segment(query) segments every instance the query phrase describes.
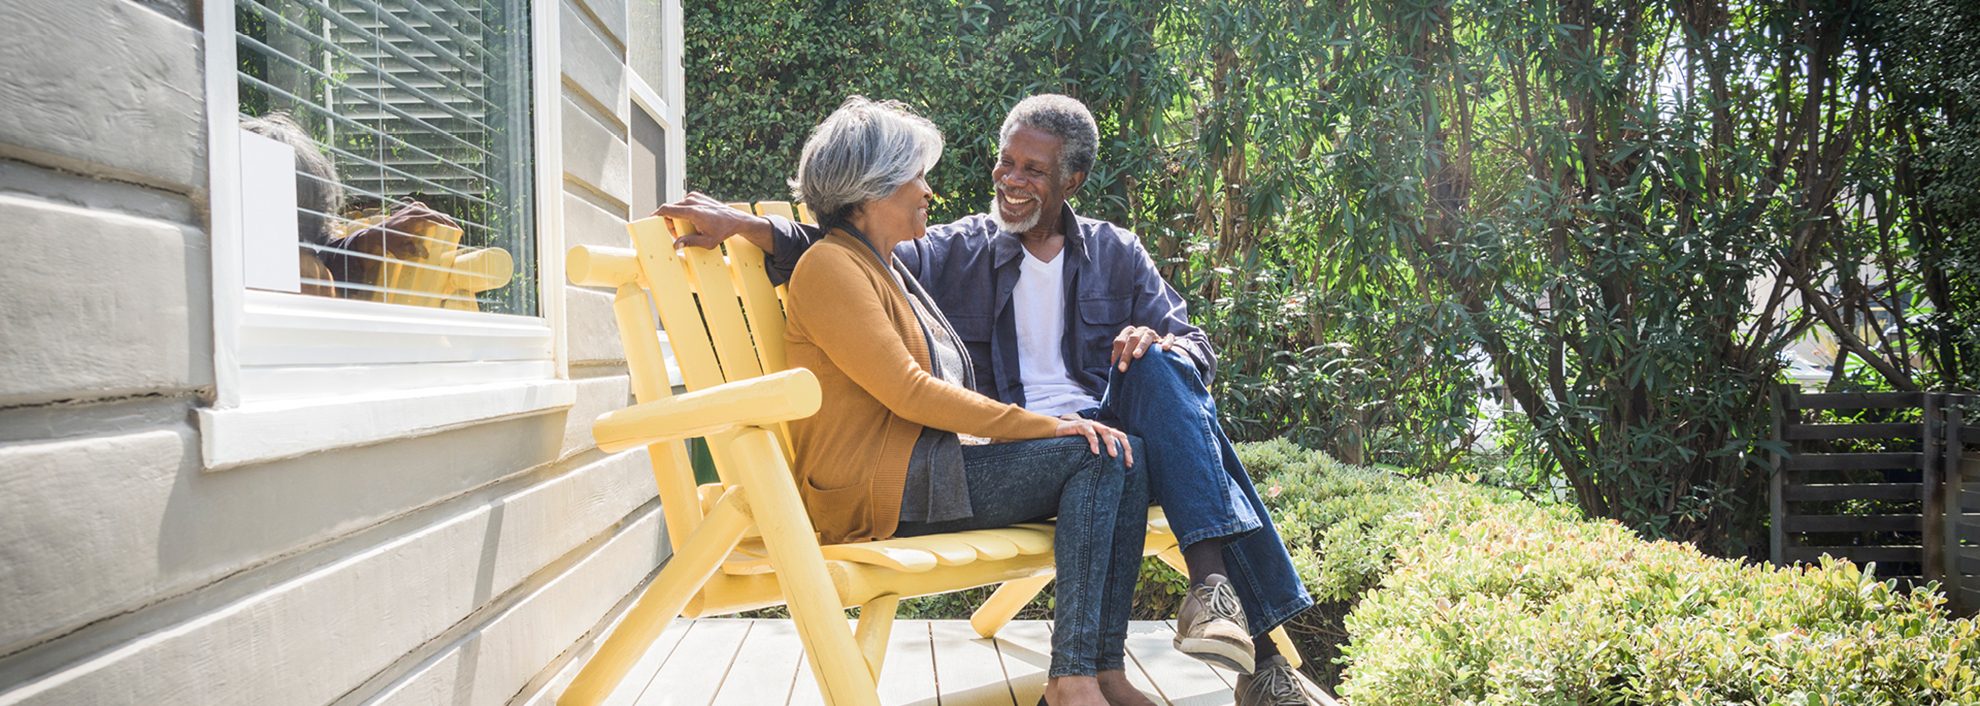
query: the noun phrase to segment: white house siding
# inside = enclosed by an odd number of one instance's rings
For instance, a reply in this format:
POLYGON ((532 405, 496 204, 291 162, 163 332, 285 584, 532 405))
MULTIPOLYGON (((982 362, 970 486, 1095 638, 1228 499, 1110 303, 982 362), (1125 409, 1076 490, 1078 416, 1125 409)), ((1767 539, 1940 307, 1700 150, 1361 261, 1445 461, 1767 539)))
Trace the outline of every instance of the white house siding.
MULTIPOLYGON (((188 0, 14 0, 0 4, 0 139, 0 292, 0 522, 0 703, 496 703, 535 697, 574 662, 667 555, 667 540, 644 451, 604 455, 589 442, 590 419, 626 403, 628 385, 606 296, 565 288, 568 367, 577 401, 567 409, 222 471, 206 471, 194 411, 215 397, 203 55, 199 5, 188 0)), ((539 206, 562 211, 561 244, 622 244, 628 211, 626 43, 632 11, 624 0, 563 0, 558 11, 562 98, 538 113, 554 113, 564 132, 539 138, 563 160, 563 186, 537 195, 539 206)), ((544 272, 545 286, 561 286, 561 273, 544 272)))

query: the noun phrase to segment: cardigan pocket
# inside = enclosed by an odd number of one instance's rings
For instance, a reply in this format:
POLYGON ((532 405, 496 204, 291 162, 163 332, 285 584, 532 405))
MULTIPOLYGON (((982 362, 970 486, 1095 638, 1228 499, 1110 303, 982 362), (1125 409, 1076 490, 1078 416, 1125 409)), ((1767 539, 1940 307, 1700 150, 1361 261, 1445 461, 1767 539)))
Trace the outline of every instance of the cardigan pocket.
POLYGON ((805 480, 800 495, 816 531, 826 543, 838 543, 871 537, 873 533, 871 514, 873 505, 871 495, 870 478, 863 478, 858 482, 842 488, 822 489, 805 480), (850 522, 850 525, 842 526, 826 522, 827 519, 850 522))

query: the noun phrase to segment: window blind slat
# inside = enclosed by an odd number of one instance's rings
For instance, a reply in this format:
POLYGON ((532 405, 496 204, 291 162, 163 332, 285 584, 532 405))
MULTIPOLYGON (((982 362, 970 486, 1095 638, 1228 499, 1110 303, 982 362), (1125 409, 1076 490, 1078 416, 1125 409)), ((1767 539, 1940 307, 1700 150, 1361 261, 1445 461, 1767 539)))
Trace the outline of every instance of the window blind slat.
MULTIPOLYGON (((338 184, 348 193, 358 194, 375 199, 382 204, 394 203, 394 198, 381 193, 358 188, 349 183, 338 184)), ((496 231, 495 227, 466 218, 460 214, 447 214, 460 225, 481 231, 496 231)), ((306 178, 321 183, 326 181, 312 175, 300 172, 297 177, 306 178)), ((447 192, 446 195, 460 197, 466 199, 478 199, 473 196, 458 192, 447 192)), ((338 220, 346 220, 341 217, 328 214, 320 214, 329 216, 338 220)), ((315 213, 311 210, 298 208, 301 212, 315 213)), ((494 205, 484 201, 483 204, 494 205)))
POLYGON ((427 104, 441 109, 461 119, 469 122, 482 131, 492 132, 496 130, 479 119, 433 98, 427 90, 413 86, 402 78, 330 41, 302 27, 274 12, 257 4, 247 3, 259 16, 282 24, 290 33, 331 51, 357 64, 370 73, 353 75, 354 79, 369 76, 375 76, 407 93, 427 100, 427 104))
MULTIPOLYGON (((445 76, 403 50, 388 42, 376 41, 370 46, 375 46, 405 63, 414 70, 442 83, 447 88, 467 94, 476 92, 464 85, 445 76)), ((328 20, 356 36, 376 36, 345 16, 319 0, 289 0, 319 10, 328 20)), ((379 75, 387 75, 381 69, 379 75)))
MULTIPOLYGON (((316 104, 266 82, 246 74, 241 74, 242 80, 252 83, 259 89, 275 93, 291 100, 296 105, 307 108, 320 115, 367 132, 384 142, 390 142, 431 158, 442 164, 458 169, 466 174, 493 182, 494 178, 475 170, 467 165, 448 159, 395 136, 384 132, 343 115, 334 109, 316 104)), ((327 149, 332 146, 324 145, 327 149)))
MULTIPOLYGON (((434 135, 445 138, 480 153, 486 157, 493 158, 494 154, 481 146, 463 139, 452 131, 443 129, 400 109, 382 98, 363 91, 352 91, 369 102, 419 126, 434 135)), ((323 72, 250 37, 242 36, 240 40, 258 53, 309 73, 335 85, 343 85, 343 81, 323 72)))

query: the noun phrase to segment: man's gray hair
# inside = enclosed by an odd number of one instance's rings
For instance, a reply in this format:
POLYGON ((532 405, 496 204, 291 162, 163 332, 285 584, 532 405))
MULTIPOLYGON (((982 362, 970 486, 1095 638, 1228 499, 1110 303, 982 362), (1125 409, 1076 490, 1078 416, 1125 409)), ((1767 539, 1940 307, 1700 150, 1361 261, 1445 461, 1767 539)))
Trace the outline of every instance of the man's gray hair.
POLYGON ((1060 138, 1062 142, 1060 163, 1062 180, 1071 178, 1073 173, 1089 173, 1096 159, 1098 134, 1096 122, 1087 107, 1077 99, 1057 94, 1041 94, 1026 98, 1010 110, 1000 130, 1000 149, 1007 145, 1010 138, 1021 126, 1037 129, 1060 138))
POLYGON ((334 164, 308 132, 285 112, 276 112, 260 117, 243 117, 239 126, 253 133, 284 143, 294 150, 298 172, 308 176, 297 179, 297 204, 302 211, 298 217, 300 235, 305 242, 320 245, 328 243, 332 228, 325 214, 336 216, 340 211, 343 199, 342 186, 334 164))
POLYGON ((847 99, 837 110, 814 128, 803 148, 796 177, 789 182, 794 196, 806 204, 820 219, 843 220, 860 204, 887 196, 896 189, 930 169, 939 161, 944 144, 939 128, 898 101, 874 101, 856 95, 847 99))

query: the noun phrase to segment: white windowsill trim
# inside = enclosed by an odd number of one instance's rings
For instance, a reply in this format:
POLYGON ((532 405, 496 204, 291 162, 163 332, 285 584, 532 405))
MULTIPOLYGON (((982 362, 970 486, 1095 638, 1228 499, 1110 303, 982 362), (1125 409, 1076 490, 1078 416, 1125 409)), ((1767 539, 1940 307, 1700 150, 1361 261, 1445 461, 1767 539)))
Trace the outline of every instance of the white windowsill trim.
POLYGON ((567 380, 545 380, 450 387, 270 402, 223 409, 208 408, 197 410, 205 469, 219 470, 305 455, 316 452, 425 435, 494 420, 547 413, 571 407, 575 400, 575 384, 567 380))

